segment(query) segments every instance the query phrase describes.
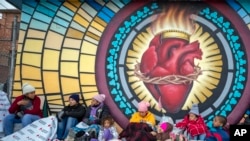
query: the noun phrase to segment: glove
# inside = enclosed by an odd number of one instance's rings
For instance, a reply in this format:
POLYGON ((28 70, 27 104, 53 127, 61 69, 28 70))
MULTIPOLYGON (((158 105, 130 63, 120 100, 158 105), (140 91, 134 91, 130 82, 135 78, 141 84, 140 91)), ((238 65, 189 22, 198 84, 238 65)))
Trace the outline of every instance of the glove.
POLYGON ((56 116, 59 121, 62 121, 64 115, 64 111, 60 111, 56 116))

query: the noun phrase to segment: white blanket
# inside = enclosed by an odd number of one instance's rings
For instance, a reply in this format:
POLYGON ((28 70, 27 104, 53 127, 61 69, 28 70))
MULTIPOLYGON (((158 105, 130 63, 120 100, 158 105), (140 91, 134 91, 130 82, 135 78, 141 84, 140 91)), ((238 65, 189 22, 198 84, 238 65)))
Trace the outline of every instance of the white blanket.
POLYGON ((10 102, 9 101, 6 93, 0 90, 0 132, 3 132, 3 120, 5 117, 5 116, 9 114, 8 110, 10 106, 10 102))
POLYGON ((58 122, 55 116, 49 116, 49 117, 38 119, 40 120, 35 121, 29 125, 14 133, 5 137, 1 138, 0 141, 48 141, 52 140, 56 138, 56 134, 58 122))

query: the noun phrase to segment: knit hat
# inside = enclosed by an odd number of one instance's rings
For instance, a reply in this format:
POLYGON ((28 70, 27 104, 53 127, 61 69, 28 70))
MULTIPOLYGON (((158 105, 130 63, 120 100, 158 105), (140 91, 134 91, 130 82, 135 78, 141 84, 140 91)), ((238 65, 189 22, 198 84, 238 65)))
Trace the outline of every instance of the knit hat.
POLYGON ((25 83, 22 87, 22 91, 24 96, 25 95, 31 92, 34 92, 35 90, 35 88, 31 85, 27 83, 25 83))
POLYGON ((99 102, 100 102, 100 103, 104 101, 106 96, 103 94, 98 94, 93 97, 93 98, 99 102))
POLYGON ((150 106, 149 102, 143 101, 142 101, 138 103, 138 111, 143 112, 148 111, 148 107, 150 106))
POLYGON ((199 109, 198 104, 193 104, 191 109, 189 113, 192 113, 196 115, 199 115, 199 109))
POLYGON ((160 127, 163 131, 164 132, 167 130, 168 126, 167 122, 164 122, 160 124, 160 127))
POLYGON ((70 98, 74 99, 78 104, 79 102, 79 95, 77 94, 73 94, 68 98, 70 98))

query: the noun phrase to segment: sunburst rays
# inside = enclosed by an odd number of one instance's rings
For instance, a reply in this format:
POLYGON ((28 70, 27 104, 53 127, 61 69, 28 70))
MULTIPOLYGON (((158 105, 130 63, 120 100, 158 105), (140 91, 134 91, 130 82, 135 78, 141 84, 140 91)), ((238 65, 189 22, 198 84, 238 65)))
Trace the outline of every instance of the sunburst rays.
MULTIPOLYGON (((212 37, 209 33, 203 31, 203 28, 199 24, 195 24, 196 31, 190 38, 190 42, 198 40, 200 44, 200 47, 203 53, 202 60, 195 60, 195 65, 201 67, 202 73, 197 80, 193 82, 193 86, 185 103, 181 110, 185 110, 191 107, 192 103, 202 103, 206 101, 210 97, 213 95, 213 91, 217 86, 221 77, 222 68, 223 64, 222 59, 222 55, 220 54, 220 50, 212 37)), ((155 110, 160 111, 159 107, 157 106, 158 100, 154 99, 154 98, 150 93, 142 81, 137 81, 139 80, 134 74, 134 67, 136 62, 140 62, 142 55, 148 47, 149 43, 154 36, 150 28, 147 28, 145 32, 139 33, 133 42, 131 47, 128 51, 126 65, 128 68, 127 74, 130 75, 128 79, 132 89, 139 99, 144 99, 150 101, 153 106, 155 110)))

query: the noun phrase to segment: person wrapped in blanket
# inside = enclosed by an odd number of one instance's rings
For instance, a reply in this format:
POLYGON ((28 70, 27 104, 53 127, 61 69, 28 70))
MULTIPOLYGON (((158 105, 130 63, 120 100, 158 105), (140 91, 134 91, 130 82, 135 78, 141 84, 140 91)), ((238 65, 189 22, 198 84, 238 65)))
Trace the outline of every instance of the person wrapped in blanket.
POLYGON ((67 139, 69 140, 73 138, 75 140, 83 140, 87 141, 91 139, 93 139, 91 140, 97 139, 99 131, 100 131, 101 123, 102 119, 110 115, 110 112, 108 106, 104 103, 105 99, 105 94, 97 94, 92 98, 91 103, 87 108, 86 113, 83 118, 81 122, 79 123, 74 127, 72 127, 68 135, 67 139))
POLYGON ((187 132, 187 138, 190 140, 204 140, 206 136, 207 128, 207 127, 202 116, 199 113, 199 109, 197 104, 193 104, 191 109, 187 115, 185 116, 183 120, 177 123, 176 122, 176 127, 181 129, 187 132))
POLYGON ((115 126, 114 125, 114 121, 112 117, 110 116, 106 116, 108 117, 104 117, 101 123, 101 128, 98 135, 98 141, 107 141, 115 139, 118 139, 118 133, 115 126))
POLYGON ((156 123, 155 117, 153 113, 150 112, 148 108, 151 105, 146 101, 142 101, 138 103, 138 111, 134 113, 130 119, 128 124, 124 130, 119 134, 119 139, 126 139, 126 141, 138 141, 136 140, 145 141, 151 141, 155 140, 155 136, 152 135, 151 132, 154 131, 156 123))
POLYGON ((75 126, 78 122, 80 122, 84 115, 86 111, 86 108, 79 103, 79 101, 80 99, 78 94, 73 94, 69 96, 69 104, 62 109, 56 116, 58 120, 57 137, 58 140, 64 140, 67 136, 70 129, 71 128, 75 126))
POLYGON ((25 83, 22 87, 22 95, 16 97, 14 101, 11 105, 9 109, 9 114, 4 118, 3 122, 4 132, 5 136, 12 134, 14 131, 14 124, 17 123, 22 123, 22 127, 24 127, 37 120, 43 117, 42 112, 40 108, 41 101, 39 97, 35 95, 35 87, 34 87, 28 83, 25 83))
POLYGON ((213 126, 208 132, 205 140, 208 141, 229 141, 230 139, 228 132, 224 129, 225 125, 226 125, 227 121, 226 117, 219 115, 218 115, 214 117, 213 122, 213 126))

